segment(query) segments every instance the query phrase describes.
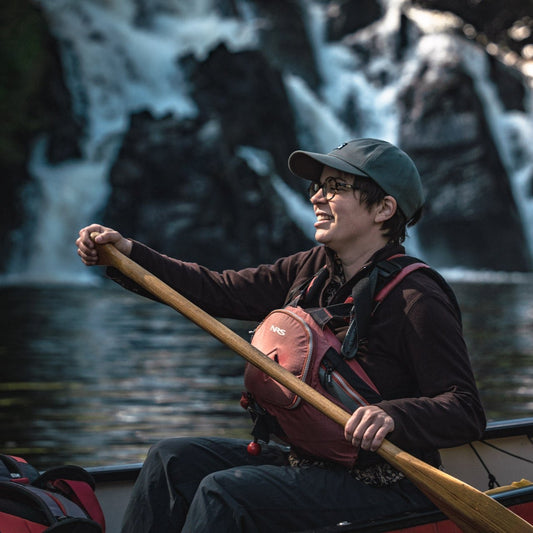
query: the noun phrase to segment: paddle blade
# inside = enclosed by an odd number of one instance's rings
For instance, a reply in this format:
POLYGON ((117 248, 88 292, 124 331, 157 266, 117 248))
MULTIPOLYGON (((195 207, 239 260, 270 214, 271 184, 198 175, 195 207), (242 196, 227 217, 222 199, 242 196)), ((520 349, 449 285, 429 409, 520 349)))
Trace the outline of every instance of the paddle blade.
POLYGON ((498 502, 486 494, 459 480, 404 452, 389 441, 385 441, 377 452, 385 459, 394 466, 405 473, 414 484, 442 511, 465 532, 470 533, 533 533, 533 526, 498 502))

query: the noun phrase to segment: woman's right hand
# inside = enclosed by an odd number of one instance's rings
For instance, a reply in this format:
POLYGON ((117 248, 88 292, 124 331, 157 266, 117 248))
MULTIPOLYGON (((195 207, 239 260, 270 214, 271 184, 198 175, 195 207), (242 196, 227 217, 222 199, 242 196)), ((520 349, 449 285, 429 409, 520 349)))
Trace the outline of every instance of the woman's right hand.
POLYGON ((96 224, 92 224, 85 227, 80 230, 78 239, 76 240, 77 252, 85 266, 106 265, 101 261, 97 252, 96 244, 101 244, 112 243, 120 252, 129 257, 132 246, 132 242, 121 235, 118 231, 96 224), (95 232, 98 233, 94 242, 90 235, 95 232))

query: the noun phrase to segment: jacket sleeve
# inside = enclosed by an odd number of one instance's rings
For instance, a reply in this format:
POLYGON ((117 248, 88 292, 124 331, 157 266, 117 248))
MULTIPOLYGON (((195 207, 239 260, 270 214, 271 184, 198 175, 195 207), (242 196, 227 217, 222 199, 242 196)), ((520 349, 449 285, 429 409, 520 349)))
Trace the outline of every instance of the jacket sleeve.
MULTIPOLYGON (((238 270, 213 271, 195 263, 181 261, 159 253, 134 240, 130 258, 142 266, 186 298, 210 314, 218 317, 257 321, 262 319, 271 310, 283 306, 286 297, 291 288, 307 270, 312 270, 319 259, 316 248, 280 259, 273 264, 238 270)), ((107 275, 125 288, 151 298, 147 292, 113 268, 108 268, 107 275)))
POLYGON ((411 391, 407 394, 392 394, 395 398, 385 400, 378 405, 395 420, 395 430, 390 434, 391 441, 403 448, 425 450, 455 446, 480 438, 485 427, 486 421, 460 324, 451 305, 444 294, 438 289, 422 292, 414 290, 403 291, 404 310, 402 317, 403 322, 397 334, 397 358, 402 361, 411 382, 411 391))

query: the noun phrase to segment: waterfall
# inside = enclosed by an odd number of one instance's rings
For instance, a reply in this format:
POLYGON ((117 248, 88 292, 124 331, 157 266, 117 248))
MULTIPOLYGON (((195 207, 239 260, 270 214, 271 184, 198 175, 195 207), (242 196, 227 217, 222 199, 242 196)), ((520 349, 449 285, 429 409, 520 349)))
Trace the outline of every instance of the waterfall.
MULTIPOLYGON (((348 46, 337 43, 328 43, 325 38, 325 5, 308 4, 307 25, 315 57, 323 83, 320 94, 315 94, 299 77, 286 76, 286 85, 299 126, 301 145, 317 151, 327 152, 347 140, 359 137, 380 138, 397 145, 399 121, 396 104, 397 94, 401 87, 403 74, 402 66, 393 60, 393 47, 391 42, 399 24, 401 2, 393 0, 383 19, 375 23, 369 32, 362 32, 360 38, 362 42, 378 36, 380 48, 384 53, 376 55, 367 65, 362 65, 355 55, 349 50, 348 46), (340 118, 346 103, 351 101, 361 119, 354 128, 349 126, 350 120, 340 118), (388 76, 387 82, 378 87, 371 80, 373 74, 386 69, 388 76)), ((409 233, 410 237, 405 243, 409 253, 423 258, 424 254, 419 246, 414 227, 409 233)))
POLYGON ((496 89, 490 80, 488 70, 488 59, 480 53, 479 49, 470 46, 463 50, 464 64, 469 70, 476 87, 479 96, 483 103, 490 129, 504 167, 509 177, 514 198, 522 220, 529 248, 530 256, 533 257, 533 197, 532 184, 528 181, 533 175, 533 147, 531 143, 533 136, 533 91, 529 92, 529 114, 505 110, 497 95, 496 89))
POLYGON ((57 165, 50 165, 46 158, 46 138, 42 137, 37 141, 29 163, 29 170, 38 185, 38 204, 35 209, 35 220, 31 221, 33 231, 29 232, 23 227, 20 233, 31 234, 30 246, 32 253, 24 263, 18 255, 13 256, 10 272, 3 281, 7 283, 74 283, 93 282, 95 278, 87 269, 80 268, 80 260, 74 252, 75 228, 81 228, 104 204, 108 196, 109 186, 107 181, 111 156, 96 161, 86 160, 64 162, 57 165))
MULTIPOLYGON (((13 256, 11 272, 3 282, 45 281, 93 282, 95 277, 85 269, 75 254, 73 229, 92 222, 105 205, 109 194, 108 176, 133 113, 147 109, 156 118, 170 114, 178 119, 194 118, 199 111, 188 93, 187 80, 179 65, 178 59, 190 53, 202 61, 218 43, 225 43, 231 51, 258 48, 258 28, 262 22, 254 13, 253 1, 243 0, 232 3, 239 17, 222 16, 214 9, 215 1, 161 0, 153 4, 136 2, 132 0, 37 0, 47 17, 51 31, 58 40, 68 88, 72 96, 73 110, 86 126, 81 146, 82 159, 54 165, 46 160, 46 136, 37 141, 28 167, 39 194, 33 198, 34 230, 28 236, 28 227, 18 230, 30 244, 31 254, 23 263, 18 252, 13 256)), ((398 94, 422 58, 438 61, 444 52, 440 33, 441 26, 455 22, 445 15, 405 8, 404 0, 383 0, 384 17, 353 35, 348 43, 327 41, 325 37, 326 7, 321 1, 301 0, 306 25, 322 84, 316 91, 291 72, 283 72, 285 87, 296 118, 300 146, 311 150, 328 151, 351 137, 377 137, 397 144, 400 119, 397 108, 398 94), (416 20, 422 34, 416 49, 405 51, 402 60, 395 57, 395 46, 402 12, 416 20), (355 43, 372 51, 364 65, 352 49, 355 43)), ((486 58, 482 51, 461 41, 461 51, 487 113, 492 133, 506 169, 512 181, 513 192, 524 224, 533 258, 533 196, 527 189, 533 170, 533 149, 530 141, 533 133, 533 92, 529 91, 528 112, 521 113, 504 110, 489 79, 486 58)), ((273 186, 283 198, 291 198, 287 206, 300 226, 307 223, 309 212, 287 189, 278 176, 269 171, 273 186)), ((414 230, 407 244, 409 252, 424 258, 414 230)), ((245 147, 241 155, 251 166, 258 156, 245 147)), ((454 43, 455 35, 446 35, 447 42, 454 43)))
MULTIPOLYGON (((376 137, 397 144, 399 121, 396 105, 398 93, 420 61, 444 62, 451 51, 461 56, 464 67, 470 73, 485 111, 491 131, 505 169, 510 179, 513 195, 522 220, 529 247, 529 255, 533 257, 533 146, 530 141, 533 136, 533 91, 529 90, 526 113, 505 110, 490 79, 487 54, 479 47, 444 31, 451 27, 459 27, 460 21, 451 14, 433 13, 417 8, 407 8, 407 13, 427 35, 421 37, 416 48, 408 52, 403 63, 394 59, 394 49, 391 44, 399 28, 402 5, 406 4, 401 0, 389 0, 383 3, 388 7, 383 18, 359 33, 357 41, 369 48, 377 46, 381 53, 375 54, 366 65, 361 65, 347 47, 337 43, 327 43, 325 39, 324 11, 328 7, 312 4, 309 10, 307 23, 323 84, 320 96, 315 95, 301 80, 288 78, 287 83, 294 107, 303 132, 303 144, 313 146, 320 151, 327 151, 338 142, 357 137, 376 137), (339 112, 350 99, 363 119, 356 129, 347 129, 346 124, 338 118, 339 112), (370 79, 378 72, 387 72, 387 81, 378 87, 370 79)), ((411 237, 406 244, 409 253, 425 258, 416 236, 416 227, 410 231, 411 237)), ((501 274, 483 278, 501 280, 501 274)), ((471 278, 471 274, 462 270, 460 275, 471 278)), ((523 277, 514 275, 515 280, 523 277)))
POLYGON ((129 126, 130 114, 147 109, 155 118, 170 114, 180 119, 196 116, 198 111, 187 93, 187 84, 176 59, 192 53, 201 61, 218 42, 226 42, 231 49, 236 50, 257 45, 254 24, 219 16, 212 11, 212 1, 169 3, 168 8, 145 13, 146 25, 134 22, 135 4, 134 0, 115 0, 103 3, 96 0, 38 0, 48 19, 52 32, 59 42, 66 83, 72 96, 74 113, 87 125, 81 145, 82 159, 54 165, 46 160, 46 137, 37 141, 28 168, 33 179, 32 190, 38 191, 31 201, 31 210, 38 215, 31 228, 23 227, 15 234, 14 242, 29 241, 30 256, 23 261, 21 249, 14 251, 8 274, 0 280, 3 284, 20 283, 94 283, 97 277, 83 266, 75 254, 73 230, 95 221, 94 217, 105 205, 109 192, 108 175, 123 137, 129 126))

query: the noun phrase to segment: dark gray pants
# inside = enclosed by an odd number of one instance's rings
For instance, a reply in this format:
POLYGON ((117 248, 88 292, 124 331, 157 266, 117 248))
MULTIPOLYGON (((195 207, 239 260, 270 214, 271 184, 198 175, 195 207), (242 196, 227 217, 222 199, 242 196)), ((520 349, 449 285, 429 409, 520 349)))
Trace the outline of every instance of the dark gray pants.
POLYGON ((262 453, 255 457, 247 454, 245 441, 219 438, 180 438, 163 440, 151 448, 136 484, 123 523, 122 533, 163 533, 184 531, 197 533, 268 532, 293 532, 333 525, 341 521, 363 522, 380 517, 433 508, 432 504, 406 479, 389 487, 379 488, 366 485, 356 480, 344 468, 328 469, 312 466, 295 468, 287 465, 285 452, 277 446, 263 445, 262 453))

